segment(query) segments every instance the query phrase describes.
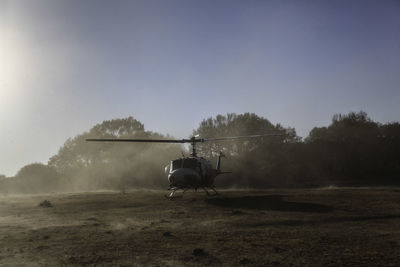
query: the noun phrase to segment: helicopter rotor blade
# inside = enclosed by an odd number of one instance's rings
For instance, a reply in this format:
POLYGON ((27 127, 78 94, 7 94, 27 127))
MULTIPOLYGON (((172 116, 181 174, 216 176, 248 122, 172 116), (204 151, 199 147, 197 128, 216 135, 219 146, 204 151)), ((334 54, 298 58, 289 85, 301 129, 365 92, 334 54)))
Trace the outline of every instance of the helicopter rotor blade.
POLYGON ((86 139, 86 141, 105 142, 145 142, 162 143, 184 143, 184 140, 173 140, 155 139, 86 139))
POLYGON ((282 136, 282 134, 263 134, 259 135, 255 135, 239 136, 227 137, 200 139, 196 139, 197 135, 189 139, 183 139, 179 140, 175 139, 133 139, 111 138, 92 138, 86 139, 86 141, 103 142, 137 142, 164 143, 192 143, 192 144, 200 142, 215 141, 231 140, 240 139, 252 138, 270 136, 282 136))
POLYGON ((179 140, 171 139, 129 139, 105 138, 97 138, 99 139, 93 138, 88 138, 90 139, 86 139, 86 141, 103 142, 142 142, 161 143, 186 143, 203 142, 203 139, 183 139, 179 140))
POLYGON ((239 136, 228 137, 212 138, 202 139, 205 141, 203 142, 212 141, 216 141, 231 140, 240 139, 253 138, 269 136, 281 136, 284 134, 263 134, 259 135, 255 135, 239 136))

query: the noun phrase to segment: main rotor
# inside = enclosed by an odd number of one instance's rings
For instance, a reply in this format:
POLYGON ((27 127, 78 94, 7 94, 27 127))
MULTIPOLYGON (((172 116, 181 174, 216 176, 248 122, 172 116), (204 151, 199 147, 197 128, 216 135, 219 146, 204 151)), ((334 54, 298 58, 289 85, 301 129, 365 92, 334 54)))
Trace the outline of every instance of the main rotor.
POLYGON ((86 141, 107 142, 133 142, 168 143, 190 143, 192 147, 192 151, 191 156, 195 157, 197 156, 196 149, 196 143, 200 143, 214 141, 221 141, 228 140, 243 139, 260 137, 269 136, 280 136, 283 134, 259 134, 261 135, 256 135, 238 136, 230 137, 208 138, 207 139, 201 138, 197 138, 199 135, 194 136, 189 139, 183 139, 179 140, 175 139, 129 139, 105 138, 101 138, 97 139, 93 138, 86 139, 86 141))

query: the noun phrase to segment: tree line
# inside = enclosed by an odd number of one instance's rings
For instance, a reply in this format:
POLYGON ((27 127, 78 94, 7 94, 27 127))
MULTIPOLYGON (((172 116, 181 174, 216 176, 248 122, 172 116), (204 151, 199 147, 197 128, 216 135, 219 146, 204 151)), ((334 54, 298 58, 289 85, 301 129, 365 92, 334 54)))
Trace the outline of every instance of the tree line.
MULTIPOLYGON (((400 169, 400 124, 396 122, 382 124, 371 120, 366 113, 361 111, 334 115, 330 124, 326 127, 314 127, 304 140, 297 135, 294 128, 284 127, 280 124, 273 124, 267 119, 252 113, 220 115, 204 119, 193 133, 205 138, 275 133, 280 135, 244 140, 199 143, 197 151, 199 155, 216 162, 216 158, 220 151, 228 157, 222 163, 223 170, 234 173, 218 176, 215 184, 220 187, 255 188, 287 187, 356 186, 399 185, 400 169)), ((85 142, 85 138, 132 138, 151 139, 174 138, 145 130, 144 125, 132 117, 127 118, 108 120, 94 126, 89 131, 68 139, 55 155, 49 159, 48 164, 35 163, 22 167, 15 177, 7 178, 0 175, 0 193, 29 193, 95 190, 99 189, 122 190, 133 188, 165 188, 169 185, 163 168, 172 160, 188 153, 183 146, 175 144, 161 144, 143 143, 127 144, 102 142, 98 143, 85 142)))

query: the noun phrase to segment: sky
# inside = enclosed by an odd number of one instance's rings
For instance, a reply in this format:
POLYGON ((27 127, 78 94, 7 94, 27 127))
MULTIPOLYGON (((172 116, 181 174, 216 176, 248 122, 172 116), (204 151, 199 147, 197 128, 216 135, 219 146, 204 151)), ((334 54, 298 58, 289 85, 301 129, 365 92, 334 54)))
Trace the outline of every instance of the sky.
POLYGON ((300 136, 305 137, 313 127, 328 126, 334 114, 364 110, 374 120, 383 123, 399 121, 400 115, 400 0, 299 1, 239 0, 145 0, 119 1, 83 0, 0 0, 0 174, 13 176, 26 164, 37 162, 46 163, 51 156, 55 155, 67 139, 87 131, 96 124, 106 120, 131 116, 144 123, 146 129, 180 138, 187 138, 203 119, 220 114, 251 112, 287 127, 294 127, 300 136))

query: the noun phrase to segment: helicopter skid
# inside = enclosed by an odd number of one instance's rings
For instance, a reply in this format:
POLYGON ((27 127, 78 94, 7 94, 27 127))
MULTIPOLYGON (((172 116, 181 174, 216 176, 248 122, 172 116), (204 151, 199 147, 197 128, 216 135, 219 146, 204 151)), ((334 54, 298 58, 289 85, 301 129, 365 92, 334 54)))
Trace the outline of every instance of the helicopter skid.
POLYGON ((201 188, 206 192, 208 196, 213 196, 220 195, 220 193, 216 191, 214 187, 209 187, 209 189, 213 190, 213 193, 210 193, 207 189, 206 187, 201 188))
MULTIPOLYGON (((183 188, 175 187, 167 189, 172 191, 169 195, 165 195, 166 198, 171 199, 178 198, 182 198, 185 192, 190 189, 195 189, 193 190, 197 191, 197 188, 183 188), (182 194, 177 196, 176 194, 175 196, 175 192, 179 190, 183 190, 182 194)), ((215 196, 220 195, 220 193, 216 191, 214 187, 208 187, 209 190, 210 188, 213 192, 214 193, 210 193, 207 189, 206 187, 200 187, 206 192, 207 196, 215 196)))
POLYGON ((165 197, 169 199, 178 198, 182 198, 184 194, 188 189, 189 188, 184 189, 182 195, 177 196, 175 195, 174 195, 176 191, 180 190, 181 189, 183 188, 175 187, 171 187, 173 188, 169 188, 168 190, 172 190, 172 191, 169 195, 165 195, 165 197))
POLYGON ((173 193, 172 191, 169 195, 165 195, 165 196, 167 199, 171 199, 182 198, 183 196, 184 195, 180 195, 176 196, 178 195, 173 195, 173 193))

